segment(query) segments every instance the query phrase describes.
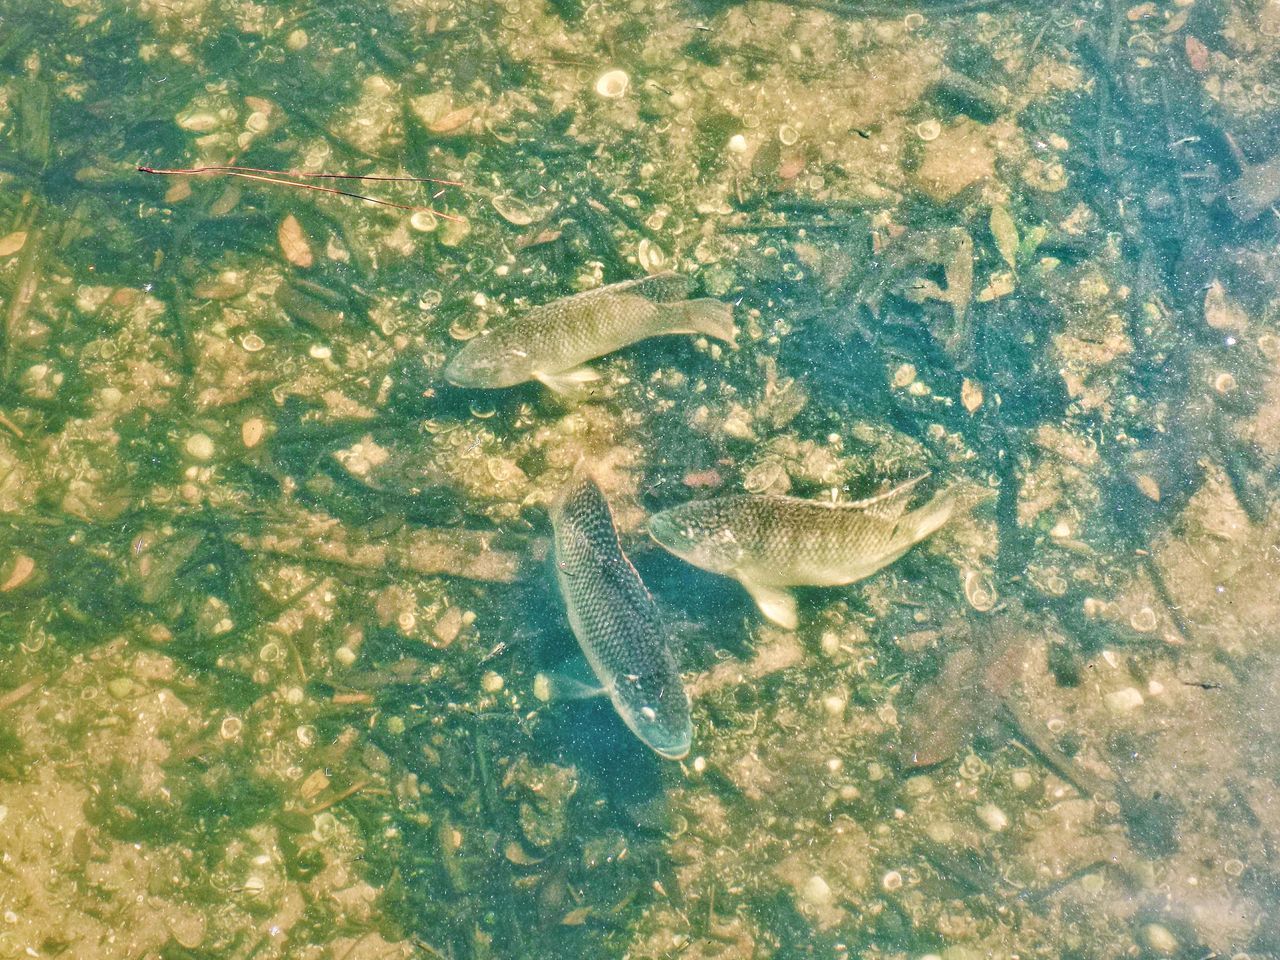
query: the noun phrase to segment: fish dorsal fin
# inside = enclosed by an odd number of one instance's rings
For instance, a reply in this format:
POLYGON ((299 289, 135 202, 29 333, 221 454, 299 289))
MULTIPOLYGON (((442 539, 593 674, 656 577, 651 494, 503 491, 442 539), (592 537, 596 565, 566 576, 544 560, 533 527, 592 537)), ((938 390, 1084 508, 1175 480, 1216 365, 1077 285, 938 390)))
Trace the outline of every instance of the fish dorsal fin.
POLYGON ((903 514, 910 499, 914 487, 929 476, 927 472, 884 492, 862 500, 849 502, 846 506, 858 509, 869 516, 887 523, 895 523, 903 514))
POLYGON ((619 293, 624 292, 642 297, 655 303, 669 303, 686 300, 690 289, 690 281, 687 276, 671 271, 660 273, 614 285, 613 291, 619 293))

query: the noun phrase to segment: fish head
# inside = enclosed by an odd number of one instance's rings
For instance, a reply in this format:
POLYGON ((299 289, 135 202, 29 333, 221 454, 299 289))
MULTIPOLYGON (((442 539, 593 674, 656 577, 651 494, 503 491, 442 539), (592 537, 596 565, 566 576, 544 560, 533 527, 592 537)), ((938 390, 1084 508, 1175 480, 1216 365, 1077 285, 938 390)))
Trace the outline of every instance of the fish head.
POLYGON ((446 365, 443 372, 445 379, 456 387, 491 388, 512 386, 532 378, 532 371, 527 351, 507 342, 503 337, 482 334, 469 341, 446 365))
POLYGON ((689 753, 692 737, 692 726, 689 697, 681 684, 667 681, 658 686, 652 683, 632 683, 636 678, 621 677, 617 680, 613 692, 616 707, 620 716, 638 738, 662 757, 676 760, 683 759, 689 753))
POLYGON ((670 552, 694 565, 712 572, 726 574, 738 567, 743 555, 743 550, 732 525, 728 523, 714 501, 696 501, 654 514, 649 521, 649 532, 653 539, 670 552))

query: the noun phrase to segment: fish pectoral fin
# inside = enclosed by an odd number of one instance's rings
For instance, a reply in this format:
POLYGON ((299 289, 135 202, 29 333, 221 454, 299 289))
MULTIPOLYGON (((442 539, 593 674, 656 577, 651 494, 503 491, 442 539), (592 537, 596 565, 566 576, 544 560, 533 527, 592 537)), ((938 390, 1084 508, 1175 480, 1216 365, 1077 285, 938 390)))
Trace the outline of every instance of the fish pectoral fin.
POLYGON ((555 392, 561 394, 577 394, 583 392, 584 386, 601 378, 599 372, 588 366, 581 366, 570 370, 554 373, 536 372, 534 375, 537 380, 555 392))
POLYGON ((761 612, 766 618, 788 630, 793 630, 797 627, 798 621, 796 600, 790 592, 783 588, 767 586, 744 579, 740 581, 756 603, 761 612))
POLYGON ((608 694, 607 689, 596 676, 584 658, 571 657, 551 670, 538 672, 534 681, 534 694, 542 702, 590 699, 608 694))

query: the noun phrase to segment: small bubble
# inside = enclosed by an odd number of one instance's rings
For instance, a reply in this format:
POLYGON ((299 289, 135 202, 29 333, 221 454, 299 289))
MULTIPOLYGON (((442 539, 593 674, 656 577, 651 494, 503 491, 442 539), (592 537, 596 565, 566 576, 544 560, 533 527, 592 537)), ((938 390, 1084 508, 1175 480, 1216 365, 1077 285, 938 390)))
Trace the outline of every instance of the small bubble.
POLYGON ((238 717, 232 716, 227 716, 222 722, 220 726, 220 733, 223 739, 231 740, 237 738, 241 733, 243 729, 243 723, 238 717))
POLYGON ((940 122, 934 119, 930 119, 917 124, 916 129, 917 136, 922 140, 927 142, 935 140, 940 136, 942 129, 940 122))

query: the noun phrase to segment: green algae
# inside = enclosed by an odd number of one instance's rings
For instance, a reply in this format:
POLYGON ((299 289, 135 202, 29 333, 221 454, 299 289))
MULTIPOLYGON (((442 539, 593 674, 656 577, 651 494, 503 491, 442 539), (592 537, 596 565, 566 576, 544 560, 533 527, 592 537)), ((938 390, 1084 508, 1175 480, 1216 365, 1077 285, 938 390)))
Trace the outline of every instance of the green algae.
POLYGON ((14 854, 0 954, 341 957, 1118 955, 1130 951, 1267 955, 1276 949, 1269 784, 1275 778, 1273 669, 1277 320, 1270 223, 1239 224, 1218 196, 1239 174, 1273 158, 1275 47, 1250 4, 1207 4, 1095 9, 938 8, 871 19, 847 5, 289 4, 183 2, 17 4, 0 34, 0 245, 26 240, 0 260, 0 663, 0 835, 14 854), (850 498, 923 470, 995 487, 997 499, 857 589, 806 592, 796 636, 763 625, 736 591, 644 546, 644 515, 693 497, 748 488, 850 498), (632 745, 605 708, 538 704, 531 680, 567 641, 546 560, 546 504, 582 455, 595 463, 638 567, 676 628, 695 707, 695 748, 687 764, 662 766, 632 745), (540 303, 657 265, 656 254, 735 307, 742 347, 653 343, 608 359, 596 398, 574 407, 524 388, 482 396, 448 388, 439 373, 463 338, 540 303), (134 166, 248 165, 459 179, 438 195, 368 181, 357 190, 465 217, 465 225, 251 181, 145 178, 134 166), (297 221, 312 266, 280 249, 280 226, 297 221), (626 72, 624 96, 597 95, 598 76, 626 72), (975 604, 964 575, 984 577, 997 596, 975 604), (920 773, 904 757, 911 737, 934 764, 920 773))

